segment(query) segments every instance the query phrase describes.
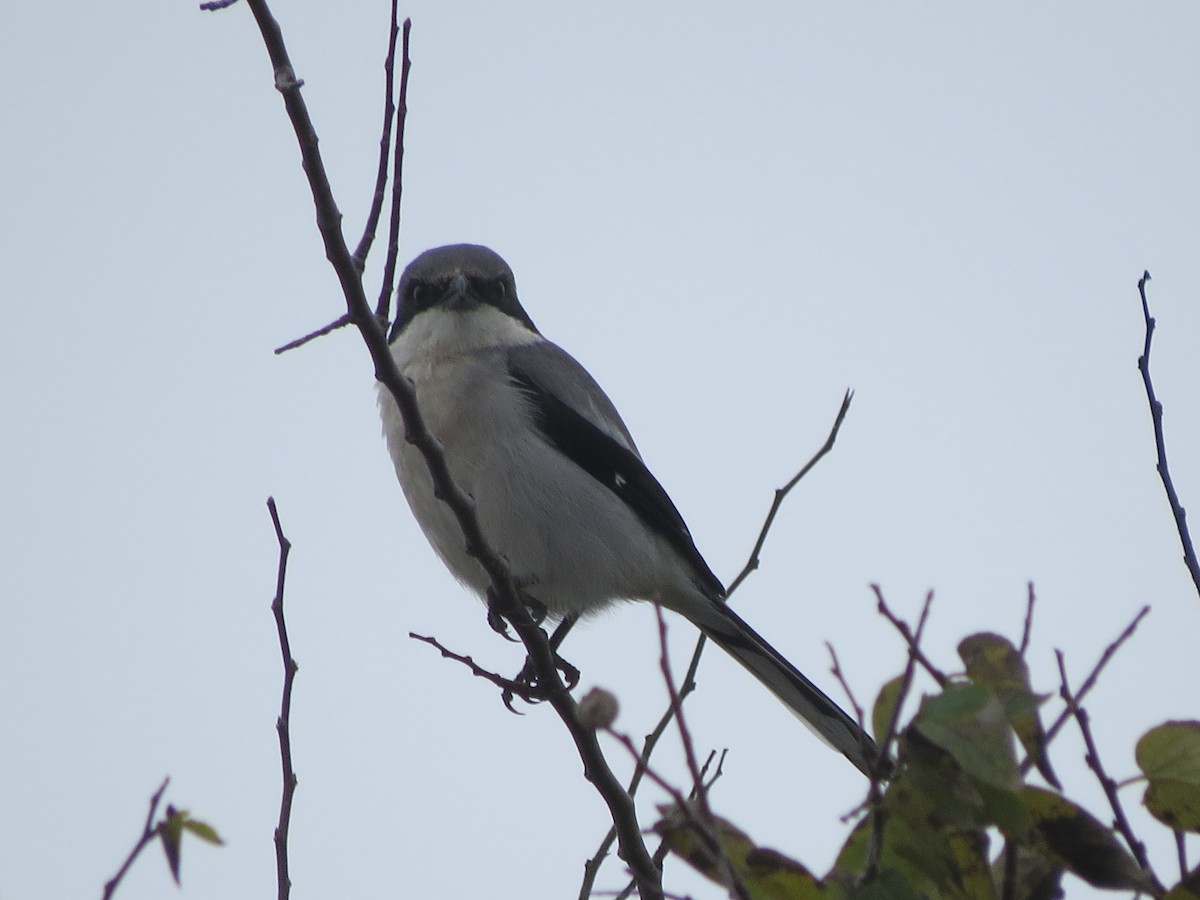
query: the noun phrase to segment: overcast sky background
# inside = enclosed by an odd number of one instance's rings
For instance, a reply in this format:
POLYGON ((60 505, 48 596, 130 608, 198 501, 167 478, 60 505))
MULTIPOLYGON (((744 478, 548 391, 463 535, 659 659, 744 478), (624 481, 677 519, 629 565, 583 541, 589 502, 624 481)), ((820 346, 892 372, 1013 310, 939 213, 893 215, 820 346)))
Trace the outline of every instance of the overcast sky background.
MULTIPOLYGON (((532 319, 587 366, 610 393, 716 572, 728 581, 741 568, 775 490, 822 443, 845 388, 857 393, 837 448, 792 495, 737 606, 751 622, 835 697, 824 641, 833 642, 860 702, 903 668, 904 646, 873 610, 872 581, 906 618, 935 590, 926 651, 949 670, 959 638, 985 628, 1019 638, 1028 580, 1040 596, 1030 660, 1039 689, 1055 688, 1053 648, 1063 648, 1076 684, 1144 603, 1154 612, 1107 671, 1088 705, 1111 774, 1132 776, 1135 738, 1166 718, 1197 718, 1200 615, 1154 466, 1150 421, 1135 364, 1144 337, 1135 281, 1146 267, 1158 326, 1153 359, 1177 486, 1185 502, 1200 504, 1200 87, 1196 4, 823 5, 462 3, 420 1, 401 7, 414 20, 402 258, 446 242, 485 242, 508 258, 532 319)), ((411 520, 380 437, 369 357, 349 330, 279 358, 271 349, 340 315, 344 303, 322 251, 297 148, 248 9, 201 15, 193 2, 7 3, 0 13, 0 196, 2 473, 0 477, 0 897, 96 897, 136 839, 150 794, 169 773, 168 800, 217 826, 227 847, 186 846, 178 895, 157 852, 136 864, 120 897, 272 897, 279 776, 275 730, 281 671, 271 611, 277 551, 264 500, 275 495, 294 548, 286 606, 299 671, 291 723, 298 775, 291 843, 294 897, 572 897, 608 820, 550 709, 510 716, 489 687, 406 635, 417 630, 508 673, 523 655, 490 633, 481 607, 446 575, 411 520)), ((711 652, 688 716, 700 749, 730 749, 712 805, 757 838, 825 872, 847 832, 838 819, 861 799, 862 780, 732 663, 711 652)), ((352 243, 370 200, 381 111, 386 5, 276 2, 352 243)), ((628 605, 573 635, 566 656, 623 702, 618 726, 639 740, 664 707, 652 611, 628 605)), ((1070 795, 1110 817, 1071 729, 1051 753, 1070 795)), ((1164 879, 1176 874, 1171 838, 1142 813, 1136 786, 1123 795, 1164 879)), ((671 861, 667 884, 708 899, 720 893, 671 861)), ((673 652, 683 661, 695 632, 673 621, 673 652)), ((656 758, 669 778, 683 772, 673 741, 656 758)), ((609 862, 598 886, 621 887, 620 863, 609 862)), ((649 824, 662 794, 645 790, 640 813, 649 824)))

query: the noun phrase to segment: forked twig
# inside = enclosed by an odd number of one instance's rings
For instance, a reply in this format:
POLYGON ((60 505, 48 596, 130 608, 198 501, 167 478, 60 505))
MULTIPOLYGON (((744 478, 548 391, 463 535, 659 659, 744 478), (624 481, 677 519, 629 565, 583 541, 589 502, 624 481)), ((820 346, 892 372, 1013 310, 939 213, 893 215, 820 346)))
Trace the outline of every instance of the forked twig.
MULTIPOLYGON (((527 702, 533 703, 543 698, 541 692, 530 691, 527 684, 507 678, 480 666, 468 655, 462 655, 448 649, 435 638, 431 636, 424 636, 410 631, 409 638, 428 644, 438 650, 442 657, 459 663, 467 667, 474 676, 485 680, 500 688, 504 693, 518 696, 527 702)), ((521 716, 522 713, 506 703, 511 711, 521 716)))
MULTIPOLYGON (((1096 684, 1100 674, 1121 646, 1133 635, 1141 621, 1151 611, 1148 605, 1143 607, 1115 640, 1104 650, 1093 669, 1082 685, 1078 692, 1074 694, 1074 703, 1080 703, 1096 684)), ((1050 742, 1073 714, 1073 707, 1068 703, 1067 707, 1062 711, 1051 726, 1046 729, 1046 743, 1050 742)), ((1035 764, 1030 757, 1021 763, 1021 773, 1028 772, 1035 764)))
POLYGON ((170 780, 166 777, 159 787, 150 798, 149 807, 141 835, 117 872, 105 885, 102 896, 103 900, 109 900, 141 852, 157 836, 158 831, 154 824, 154 820, 157 809, 170 780))
MULTIPOLYGON (((871 587, 876 596, 878 610, 896 629, 904 639, 915 659, 940 686, 944 687, 948 679, 946 675, 929 660, 919 646, 919 638, 915 635, 906 622, 891 611, 883 597, 880 587, 872 583, 871 587)), ((923 621, 932 597, 932 591, 927 596, 926 603, 922 616, 923 621)))

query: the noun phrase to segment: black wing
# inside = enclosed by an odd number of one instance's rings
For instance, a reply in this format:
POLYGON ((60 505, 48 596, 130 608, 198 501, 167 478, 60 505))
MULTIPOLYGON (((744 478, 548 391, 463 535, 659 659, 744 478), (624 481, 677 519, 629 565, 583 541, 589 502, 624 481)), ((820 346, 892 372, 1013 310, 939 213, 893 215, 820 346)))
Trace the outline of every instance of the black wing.
POLYGON ((529 397, 537 425, 547 441, 622 500, 647 525, 667 541, 691 566, 702 589, 716 597, 724 597, 724 588, 701 556, 682 517, 666 492, 642 461, 629 438, 629 446, 624 445, 586 416, 546 388, 540 378, 550 367, 574 369, 568 384, 581 376, 591 382, 602 401, 596 400, 597 395, 589 392, 589 399, 596 412, 608 414, 612 427, 624 437, 629 435, 611 404, 579 364, 560 349, 548 343, 536 345, 537 353, 515 351, 510 355, 509 372, 515 383, 529 397))

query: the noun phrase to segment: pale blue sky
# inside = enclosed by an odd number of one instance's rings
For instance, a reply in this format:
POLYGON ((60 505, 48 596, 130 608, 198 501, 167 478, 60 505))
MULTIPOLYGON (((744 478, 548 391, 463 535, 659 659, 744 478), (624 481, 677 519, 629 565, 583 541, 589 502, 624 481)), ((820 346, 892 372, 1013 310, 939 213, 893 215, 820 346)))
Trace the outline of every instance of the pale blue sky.
MULTIPOLYGON (((780 649, 835 695, 823 642, 831 640, 861 701, 903 666, 903 646, 873 611, 872 581, 910 618, 930 587, 937 595, 927 651, 950 668, 957 639, 978 629, 1019 633, 1028 579, 1041 596, 1031 659, 1038 688, 1054 689, 1053 647, 1062 647, 1077 681, 1144 602, 1155 611, 1094 692, 1090 710, 1112 774, 1132 775, 1135 736, 1165 718, 1197 718, 1199 610, 1154 470, 1149 422, 1135 364, 1143 336, 1135 280, 1148 267, 1158 328, 1154 363, 1179 491, 1200 504, 1200 120, 1199 9, 1193 4, 791 5, 503 4, 422 1, 401 8, 414 22, 402 257, 451 240, 489 243, 512 263, 524 304, 541 329, 587 364, 613 398, 715 571, 728 581, 742 565, 774 490, 821 442, 846 387, 857 395, 839 445, 788 504, 738 607, 780 649)), ((443 572, 409 517, 379 435, 369 359, 348 331, 278 359, 271 349, 339 315, 343 303, 320 246, 296 147, 248 9, 201 15, 190 1, 6 5, 0 15, 1 160, 0 278, 8 314, 0 334, 0 402, 5 420, 0 591, 0 897, 94 897, 128 851, 157 782, 172 775, 168 799, 217 825, 229 846, 185 849, 183 898, 272 896, 279 778, 274 729, 281 667, 269 610, 277 552, 263 501, 274 493, 295 546, 287 608, 299 673, 292 717, 298 788, 292 830, 294 896, 570 896, 605 827, 604 811, 551 711, 509 716, 489 688, 405 635, 426 632, 504 672, 520 666, 519 651, 491 636, 480 607, 443 572)), ((712 653, 689 714, 699 746, 731 749, 713 806, 758 838, 824 872, 846 833, 837 819, 860 799, 860 778, 733 664, 712 653)), ((352 241, 360 230, 374 171, 387 17, 385 4, 276 2, 352 241)), ((663 706, 651 612, 624 606, 572 637, 568 657, 623 702, 618 725, 639 739, 663 706)), ((1069 793, 1107 816, 1071 731, 1052 752, 1069 793)), ((129 900, 175 895, 156 857, 139 862, 121 895, 129 900)), ((1136 788, 1126 798, 1165 878, 1173 874, 1173 844, 1141 815, 1136 788)), ((672 864, 667 883, 702 899, 719 893, 672 864)), ((694 633, 680 621, 672 632, 681 659, 694 633)), ((677 748, 664 746, 658 765, 679 776, 677 748)))

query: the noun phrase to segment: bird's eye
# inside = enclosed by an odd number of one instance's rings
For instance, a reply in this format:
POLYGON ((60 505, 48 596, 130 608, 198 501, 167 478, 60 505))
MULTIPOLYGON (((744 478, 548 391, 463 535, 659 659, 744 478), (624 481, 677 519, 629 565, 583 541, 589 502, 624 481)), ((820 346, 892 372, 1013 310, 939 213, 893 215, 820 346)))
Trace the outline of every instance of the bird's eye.
POLYGON ((476 289, 480 297, 488 304, 500 308, 505 302, 508 292, 507 287, 502 279, 497 278, 478 283, 476 289))
POLYGON ((429 286, 419 282, 411 285, 408 292, 408 301, 411 306, 416 309, 423 309, 431 304, 434 294, 429 286))

